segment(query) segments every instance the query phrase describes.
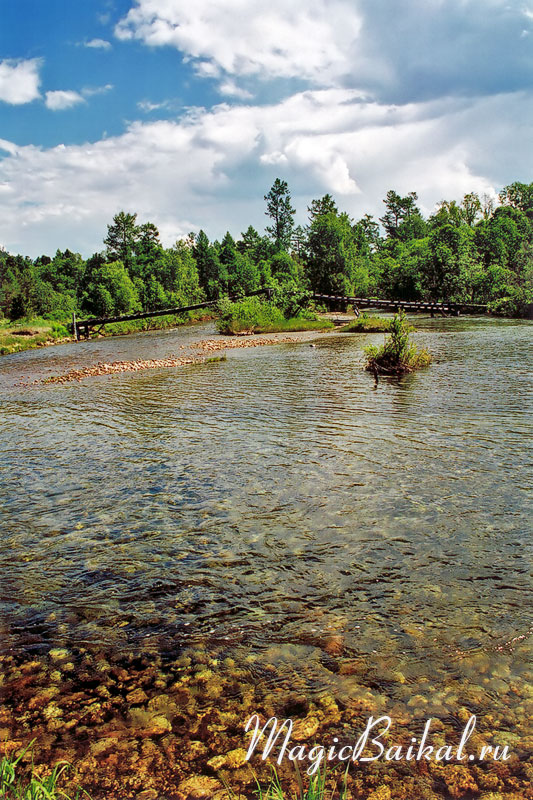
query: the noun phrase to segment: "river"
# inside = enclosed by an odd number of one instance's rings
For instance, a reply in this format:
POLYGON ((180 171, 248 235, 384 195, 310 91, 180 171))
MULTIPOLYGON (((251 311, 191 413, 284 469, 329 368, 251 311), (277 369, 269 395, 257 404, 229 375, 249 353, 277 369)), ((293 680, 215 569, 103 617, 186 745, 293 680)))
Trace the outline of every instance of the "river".
MULTIPOLYGON (((532 545, 531 540, 532 322, 484 318, 416 319, 416 340, 434 354, 432 367, 403 378, 375 380, 361 368, 362 345, 382 341, 382 335, 323 335, 314 341, 229 351, 227 361, 87 379, 78 384, 24 386, 16 384, 101 361, 165 357, 186 352, 197 340, 214 335, 210 324, 161 332, 50 347, 0 359, 0 576, 0 652, 4 654, 8 681, 19 681, 25 663, 41 664, 32 692, 68 675, 67 692, 99 663, 133 665, 137 674, 155 667, 160 672, 146 698, 162 693, 175 705, 170 687, 186 672, 196 705, 190 719, 213 706, 254 711, 242 688, 253 687, 255 702, 277 711, 282 698, 292 697, 295 714, 327 724, 324 697, 338 709, 329 722, 350 727, 346 709, 395 714, 416 733, 429 715, 456 730, 459 708, 489 718, 488 729, 523 758, 532 742, 532 545)), ((54 726, 47 752, 63 748, 71 757, 80 753, 74 734, 54 726)), ((4 728, 24 740, 15 712, 4 728)), ((105 715, 95 723, 94 734, 109 720, 105 715)), ((136 727, 122 707, 124 726, 136 727)), ((168 722, 176 730, 175 708, 168 722)), ((226 738, 238 747, 238 734, 226 738)))

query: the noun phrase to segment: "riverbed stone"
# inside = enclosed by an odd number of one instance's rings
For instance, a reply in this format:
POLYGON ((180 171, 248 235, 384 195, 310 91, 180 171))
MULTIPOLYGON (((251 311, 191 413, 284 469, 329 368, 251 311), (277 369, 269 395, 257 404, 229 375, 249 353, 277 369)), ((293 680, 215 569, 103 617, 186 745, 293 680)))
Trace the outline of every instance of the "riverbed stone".
POLYGON ((159 800, 159 793, 154 789, 147 789, 135 795, 135 800, 159 800))
POLYGON ((367 800, 391 800, 392 796, 390 788, 387 786, 383 785, 379 787, 368 796, 367 800))
POLYGON ((223 787, 217 779, 207 776, 198 775, 190 777, 180 783, 177 790, 188 800, 206 800, 214 795, 215 791, 219 790, 223 787))
POLYGON ((69 651, 64 648, 54 648, 49 651, 50 658, 54 661, 66 661, 69 659, 70 655, 69 651))
POLYGON ((126 695, 127 702, 133 705, 141 705, 145 704, 148 700, 148 696, 142 688, 138 687, 126 695))

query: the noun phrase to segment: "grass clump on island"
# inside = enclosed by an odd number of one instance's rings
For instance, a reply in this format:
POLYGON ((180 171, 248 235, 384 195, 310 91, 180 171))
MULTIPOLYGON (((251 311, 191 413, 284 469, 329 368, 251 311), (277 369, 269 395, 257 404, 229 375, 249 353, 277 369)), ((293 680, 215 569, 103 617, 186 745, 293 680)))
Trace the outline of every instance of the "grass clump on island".
POLYGON ((219 333, 230 335, 242 335, 258 333, 267 333, 329 329, 334 327, 333 323, 329 320, 319 318, 314 312, 301 308, 293 308, 291 304, 281 308, 275 303, 262 300, 257 297, 251 297, 235 302, 224 300, 219 303, 219 318, 216 323, 219 333))
POLYGON ((348 323, 339 328, 340 332, 353 333, 361 332, 362 333, 389 332, 391 327, 391 320, 363 313, 353 321, 348 323))
POLYGON ((84 798, 90 800, 90 795, 80 787, 76 788, 74 795, 68 794, 59 787, 62 777, 70 765, 66 762, 59 762, 46 776, 41 776, 35 773, 33 764, 28 768, 24 768, 24 776, 20 775, 21 762, 25 755, 33 747, 33 740, 17 757, 3 756, 0 760, 0 799, 5 800, 80 800, 84 798))
POLYGON ((402 310, 399 314, 395 314, 390 324, 390 334, 381 347, 369 346, 365 348, 366 361, 366 370, 370 371, 377 375, 401 375, 428 366, 431 362, 431 354, 425 349, 420 349, 409 339, 409 334, 412 329, 406 321, 404 312, 402 310))
POLYGON ((0 355, 5 355, 39 347, 69 339, 71 336, 65 324, 60 322, 38 318, 24 318, 13 322, 6 320, 0 321, 0 355))

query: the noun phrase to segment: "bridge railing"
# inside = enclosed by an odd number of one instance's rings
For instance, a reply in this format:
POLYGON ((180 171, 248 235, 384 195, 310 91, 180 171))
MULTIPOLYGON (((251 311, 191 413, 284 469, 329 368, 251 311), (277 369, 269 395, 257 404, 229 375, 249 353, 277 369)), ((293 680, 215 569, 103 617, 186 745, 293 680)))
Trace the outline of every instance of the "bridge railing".
MULTIPOLYGON (((215 306, 220 301, 217 299, 175 308, 162 309, 125 315, 104 317, 93 317, 82 320, 77 320, 75 314, 69 327, 76 339, 79 340, 80 336, 80 332, 84 332, 85 338, 89 338, 90 330, 98 326, 102 327, 107 324, 137 320, 163 316, 172 316, 194 310, 215 306)), ((226 298, 232 301, 236 301, 248 297, 264 295, 271 296, 272 290, 268 288, 250 292, 243 295, 233 295, 226 298)))

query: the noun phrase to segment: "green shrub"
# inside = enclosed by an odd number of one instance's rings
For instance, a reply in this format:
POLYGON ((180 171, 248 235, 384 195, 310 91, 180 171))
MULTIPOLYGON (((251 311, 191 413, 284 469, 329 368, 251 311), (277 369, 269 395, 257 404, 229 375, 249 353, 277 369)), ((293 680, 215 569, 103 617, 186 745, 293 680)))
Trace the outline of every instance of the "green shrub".
POLYGON ((367 360, 366 369, 376 374, 393 375, 401 375, 429 365, 432 357, 426 349, 418 350, 415 344, 411 342, 409 336, 410 328, 406 321, 404 312, 402 311, 393 317, 390 326, 390 334, 382 347, 370 346, 364 349, 367 360))
POLYGON ((274 303, 261 300, 257 297, 250 297, 234 303, 225 299, 219 303, 219 312, 220 316, 217 322, 217 328, 220 333, 229 335, 259 333, 267 333, 289 331, 318 330, 333 327, 331 321, 318 319, 316 315, 306 312, 287 318, 281 309, 274 303))
POLYGON ((512 289, 507 296, 494 300, 488 304, 489 311, 497 316, 521 318, 529 316, 529 310, 533 304, 533 292, 527 290, 523 288, 512 289))
POLYGON ((391 325, 391 320, 386 319, 379 317, 370 315, 363 313, 355 320, 343 326, 339 330, 342 332, 364 332, 368 333, 375 332, 386 332, 390 331, 391 325))

